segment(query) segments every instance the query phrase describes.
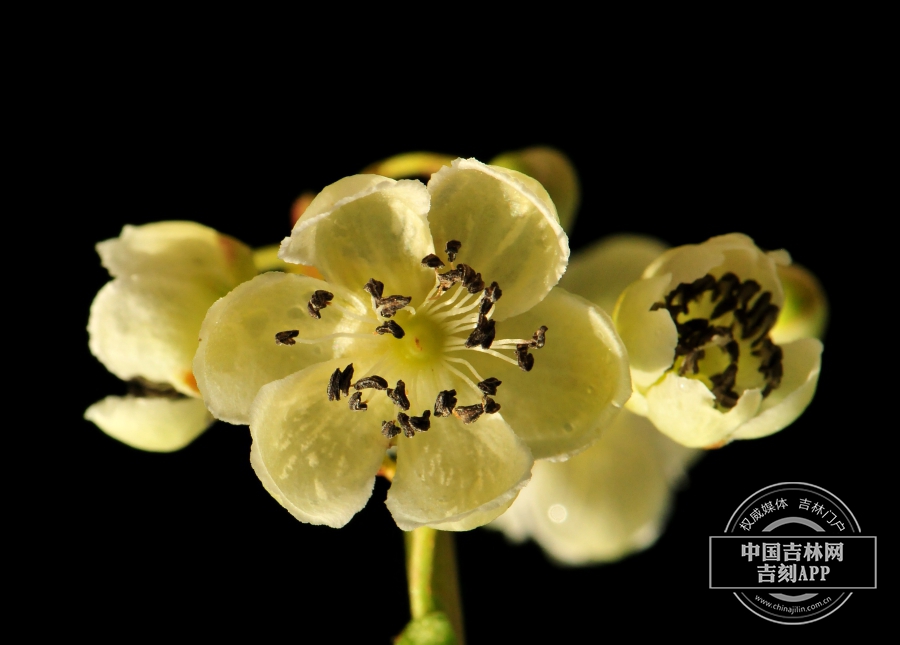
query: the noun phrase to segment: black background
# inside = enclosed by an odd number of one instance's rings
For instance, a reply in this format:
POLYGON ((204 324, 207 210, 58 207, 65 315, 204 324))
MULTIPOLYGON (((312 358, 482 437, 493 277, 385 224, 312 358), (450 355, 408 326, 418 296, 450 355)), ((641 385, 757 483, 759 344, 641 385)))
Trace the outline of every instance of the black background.
MULTIPOLYGON (((880 262, 888 254, 879 218, 888 214, 875 197, 888 173, 873 157, 880 132, 867 118, 866 100, 849 75, 837 81, 823 71, 774 81, 745 69, 737 78, 700 75, 690 82, 675 72, 611 87, 602 75, 585 74, 578 83, 482 92, 455 77, 447 90, 419 93, 432 77, 395 72, 352 72, 303 68, 271 84, 242 69, 239 79, 198 66, 173 75, 150 64, 126 77, 100 72, 64 115, 50 173, 68 188, 53 203, 53 235, 65 232, 66 261, 52 267, 65 281, 66 308, 55 316, 54 360, 65 360, 60 397, 45 398, 41 412, 53 416, 52 435, 40 434, 28 453, 50 450, 60 463, 39 475, 31 507, 43 571, 34 596, 51 607, 71 609, 72 627, 110 631, 110 616, 138 633, 151 628, 189 633, 253 629, 258 637, 293 629, 298 638, 327 631, 343 642, 386 643, 408 620, 402 537, 383 504, 388 486, 380 479, 368 506, 341 530, 301 524, 266 494, 248 464, 250 437, 247 428, 218 423, 187 449, 169 456, 138 452, 107 437, 81 416, 87 405, 125 388, 88 352, 86 326, 90 302, 108 277, 93 249, 95 242, 116 236, 124 225, 172 219, 196 220, 257 246, 278 241, 289 233, 290 204, 302 190, 314 191, 383 157, 419 148, 486 160, 498 153, 537 144, 553 145, 571 156, 582 181, 583 201, 570 243, 575 251, 604 234, 626 231, 653 234, 676 246, 735 231, 750 234, 763 249, 784 248, 822 279, 832 306, 818 391, 808 411, 790 427, 766 439, 734 443, 708 455, 691 471, 689 485, 677 497, 670 524, 655 547, 612 565, 563 569, 548 562, 534 543, 512 547, 501 534, 480 529, 456 536, 468 641, 533 642, 545 634, 563 642, 606 639, 621 625, 641 636, 666 636, 679 632, 721 634, 725 626, 759 633, 782 629, 753 616, 728 592, 707 590, 708 535, 721 533, 734 509, 752 492, 779 481, 802 481, 822 486, 846 502, 866 534, 879 534, 883 551, 890 538, 885 532, 888 444, 896 430, 887 370, 894 359, 895 332, 882 305, 897 299, 880 262)), ((805 628, 813 632, 880 621, 880 590, 856 593, 835 615, 805 628)))

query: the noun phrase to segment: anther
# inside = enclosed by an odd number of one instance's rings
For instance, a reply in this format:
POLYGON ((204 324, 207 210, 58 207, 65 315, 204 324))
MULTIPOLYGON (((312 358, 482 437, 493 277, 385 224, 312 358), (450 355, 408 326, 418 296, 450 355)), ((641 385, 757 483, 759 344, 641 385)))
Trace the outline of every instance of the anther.
POLYGON ((381 308, 378 313, 385 318, 391 318, 399 310, 407 306, 411 301, 411 297, 396 295, 392 295, 385 298, 378 298, 376 301, 376 306, 381 308))
POLYGON ((465 342, 465 347, 469 349, 479 345, 483 349, 489 349, 495 337, 495 320, 480 317, 477 325, 465 342))
POLYGON ((482 278, 480 273, 476 273, 475 275, 466 287, 468 292, 471 294, 475 294, 484 289, 484 282, 482 278))
POLYGON ((486 297, 482 299, 480 305, 479 316, 479 320, 487 316, 492 308, 494 303, 486 297))
POLYGON ((456 270, 462 284, 467 287, 475 279, 476 273, 473 268, 468 265, 460 263, 456 265, 456 270))
POLYGON ((386 392, 388 397, 399 407, 404 410, 409 410, 410 404, 405 391, 405 384, 403 380, 398 380, 395 389, 388 388, 386 392))
POLYGON ((343 370, 340 376, 340 384, 339 384, 341 393, 345 396, 349 396, 349 390, 354 370, 353 364, 351 363, 343 370))
POLYGON ((434 405, 434 412, 436 417, 448 417, 453 411, 457 402, 456 389, 440 391, 434 405))
POLYGON ((388 421, 382 421, 382 433, 386 438, 391 439, 399 434, 400 430, 397 426, 393 419, 388 421))
POLYGON ((444 292, 450 289, 455 284, 461 281, 460 272, 456 269, 454 269, 442 274, 438 274, 439 287, 440 291, 444 292))
POLYGON ((289 346, 297 344, 293 339, 299 335, 299 330, 289 330, 287 331, 283 331, 275 334, 275 340, 276 344, 281 345, 285 345, 289 346))
POLYGON ((417 417, 413 416, 409 417, 409 424, 419 432, 424 432, 430 430, 430 420, 431 412, 428 410, 424 410, 422 416, 417 417))
POLYGON ((499 300, 502 295, 502 292, 498 283, 494 280, 489 287, 485 288, 484 294, 485 299, 489 300, 493 303, 495 303, 499 300))
POLYGON ((331 401, 340 400, 341 369, 337 368, 330 377, 327 389, 328 400, 331 401))
POLYGON ((478 389, 487 395, 496 395, 498 388, 503 382, 494 377, 490 377, 482 381, 477 384, 478 389))
POLYGON ((493 414, 497 412, 501 409, 501 405, 497 403, 489 396, 485 396, 483 400, 483 408, 485 413, 489 414, 493 414))
POLYGON ((361 401, 362 393, 358 391, 354 392, 349 401, 349 409, 353 411, 367 411, 367 404, 361 401))
POLYGON ((717 403, 721 406, 728 409, 733 408, 737 403, 739 396, 733 389, 735 383, 737 371, 737 363, 731 363, 722 373, 711 376, 710 379, 713 385, 712 393, 715 395, 717 403))
POLYGON ((381 282, 372 278, 366 284, 363 288, 368 293, 374 298, 379 299, 382 297, 384 286, 385 285, 381 282))
POLYGON ((360 390, 369 388, 379 390, 386 390, 388 385, 387 381, 383 378, 377 375, 374 375, 360 379, 353 386, 356 390, 360 390))
POLYGON ((405 333, 403 329, 393 320, 388 320, 374 330, 380 335, 384 335, 386 333, 391 333, 395 338, 400 339, 404 337, 405 333))
POLYGON ((725 274, 717 281, 712 290, 713 292, 711 299, 712 302, 716 302, 721 296, 732 294, 741 283, 739 278, 733 273, 730 272, 725 274))
POLYGON ((457 406, 453 411, 453 415, 460 419, 465 424, 470 424, 476 421, 484 412, 484 406, 481 404, 474 404, 476 405, 462 406, 457 406))
POLYGON ((518 344, 516 347, 516 356, 518 365, 523 371, 528 372, 533 368, 534 363, 534 359, 533 355, 529 354, 528 351, 530 344, 518 344))
POLYGON ((451 240, 446 243, 445 250, 448 256, 448 260, 451 262, 454 262, 459 251, 461 247, 461 242, 456 240, 451 240))
POLYGON ((400 412, 402 413, 398 413, 397 418, 403 430, 406 437, 410 438, 414 437, 416 431, 410 422, 410 418, 407 414, 400 412))
POLYGON ((435 254, 430 254, 421 260, 422 267, 426 268, 437 269, 445 266, 444 262, 435 254))
POLYGON ((535 348, 540 349, 544 347, 545 341, 545 334, 549 329, 545 326, 541 326, 533 335, 533 339, 531 345, 535 348))
POLYGON ((310 316, 316 319, 321 319, 321 315, 319 311, 324 308, 333 300, 334 296, 332 293, 322 290, 316 290, 310 299, 307 305, 307 310, 310 316))

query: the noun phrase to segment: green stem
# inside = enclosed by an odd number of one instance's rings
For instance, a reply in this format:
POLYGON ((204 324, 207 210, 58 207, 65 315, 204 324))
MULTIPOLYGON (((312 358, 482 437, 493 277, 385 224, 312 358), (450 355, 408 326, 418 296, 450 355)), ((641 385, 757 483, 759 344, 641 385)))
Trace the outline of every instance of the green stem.
POLYGON ((428 527, 421 527, 407 534, 406 540, 407 552, 407 573, 411 615, 414 620, 421 617, 435 609, 432 585, 435 546, 437 530, 428 527))

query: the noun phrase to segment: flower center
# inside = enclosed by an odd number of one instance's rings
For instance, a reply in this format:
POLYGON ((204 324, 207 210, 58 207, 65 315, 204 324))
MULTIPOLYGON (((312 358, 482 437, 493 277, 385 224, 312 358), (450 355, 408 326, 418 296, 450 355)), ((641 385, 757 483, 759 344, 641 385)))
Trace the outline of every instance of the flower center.
POLYGON ((761 286, 754 280, 741 281, 734 273, 727 273, 718 279, 709 274, 691 283, 682 283, 665 296, 664 302, 655 303, 650 310, 666 309, 675 323, 678 335, 672 367, 679 375, 701 380, 716 397, 716 405, 721 409, 732 409, 745 389, 761 388, 764 398, 780 385, 783 373, 781 348, 772 342, 769 333, 777 321, 779 308, 773 304, 771 291, 761 292, 761 286))
MULTIPOLYGON (((408 438, 430 429, 432 410, 425 410, 418 416, 407 414, 411 406, 405 381, 399 378, 393 386, 377 372, 401 374, 417 387, 428 388, 422 384, 431 382, 433 391, 417 391, 417 401, 424 396, 434 401, 433 412, 435 418, 455 416, 466 424, 473 423, 484 414, 495 414, 501 407, 493 398, 502 382, 494 377, 484 378, 460 353, 474 351, 486 353, 530 372, 535 360, 530 350, 544 347, 547 328, 543 326, 529 339, 496 339, 496 323, 493 319, 494 306, 503 293, 496 281, 486 287, 480 273, 465 264, 456 264, 454 268, 444 272, 445 264, 438 256, 431 254, 421 260, 422 267, 435 272, 435 287, 423 302, 414 307, 410 296, 384 294, 384 283, 372 278, 363 288, 370 296, 377 323, 373 335, 339 333, 312 340, 299 339, 299 329, 275 333, 276 343, 290 346, 298 342, 309 343, 344 337, 373 339, 375 334, 390 344, 366 374, 354 382, 354 367, 352 363, 342 370, 336 369, 330 378, 325 393, 332 402, 349 395, 349 409, 355 411, 367 411, 369 398, 363 400, 364 390, 382 391, 400 409, 395 420, 382 421, 382 433, 392 440, 402 432, 408 438), (466 391, 460 394, 439 378, 453 374, 465 384, 466 391), (469 405, 458 405, 459 400, 473 400, 469 405), (430 375, 424 379, 418 378, 423 372, 430 375), (505 355, 504 351, 514 353, 514 357, 505 355)), ((368 320, 333 302, 334 295, 319 289, 313 293, 307 305, 311 318, 320 319, 323 311, 330 306, 357 320, 368 320)), ((448 258, 452 263, 461 249, 461 242, 450 241, 445 248, 448 258)))

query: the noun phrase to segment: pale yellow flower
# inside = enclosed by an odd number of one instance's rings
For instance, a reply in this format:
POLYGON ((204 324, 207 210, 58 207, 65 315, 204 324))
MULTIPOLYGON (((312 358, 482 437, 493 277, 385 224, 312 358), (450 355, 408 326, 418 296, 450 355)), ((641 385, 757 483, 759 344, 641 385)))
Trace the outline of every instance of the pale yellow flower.
POLYGON ((120 237, 99 243, 96 249, 113 279, 100 290, 92 305, 88 324, 89 346, 92 352, 113 374, 130 383, 134 394, 126 396, 109 396, 88 408, 84 416, 111 436, 133 447, 153 451, 170 451, 182 448, 204 431, 214 420, 204 405, 192 373, 192 362, 200 326, 209 306, 237 285, 256 274, 250 250, 240 242, 197 223, 176 221, 124 227, 120 237))
POLYGON ((668 251, 650 265, 639 280, 628 287, 620 297, 614 313, 617 329, 628 349, 634 392, 627 408, 650 419, 659 430, 688 447, 717 447, 735 439, 757 438, 777 432, 797 418, 812 400, 819 375, 822 345, 816 338, 802 338, 779 346, 769 337, 785 301, 777 266, 791 264, 786 251, 763 253, 746 235, 732 234, 712 238, 703 244, 682 246, 668 251))
POLYGON ((396 471, 386 504, 403 530, 424 526, 465 531, 499 516, 529 479, 534 458, 566 458, 592 443, 629 396, 630 384, 624 350, 603 310, 555 286, 566 267, 570 250, 552 202, 540 183, 517 172, 460 159, 434 174, 429 184, 370 175, 351 176, 323 189, 282 244, 282 259, 317 267, 325 281, 298 275, 266 274, 240 286, 212 307, 204 321, 193 371, 211 412, 228 422, 249 423, 253 440, 251 462, 269 492, 297 518, 310 523, 342 526, 367 502, 387 449, 396 449, 396 471))

